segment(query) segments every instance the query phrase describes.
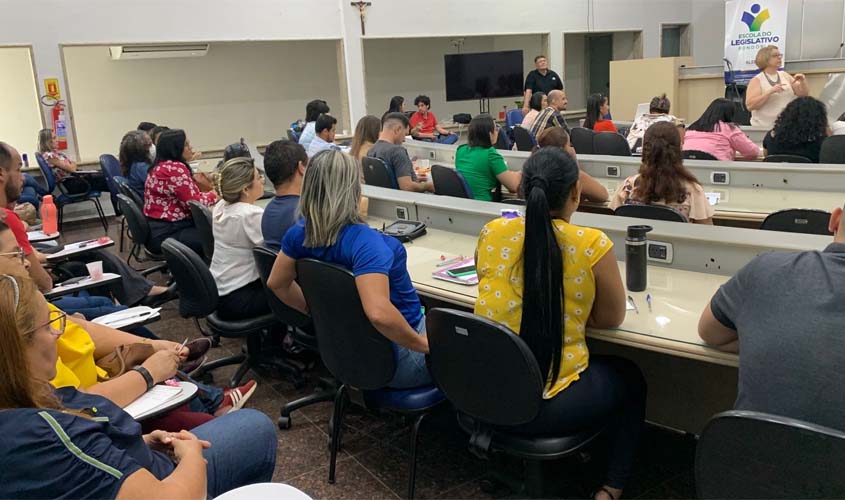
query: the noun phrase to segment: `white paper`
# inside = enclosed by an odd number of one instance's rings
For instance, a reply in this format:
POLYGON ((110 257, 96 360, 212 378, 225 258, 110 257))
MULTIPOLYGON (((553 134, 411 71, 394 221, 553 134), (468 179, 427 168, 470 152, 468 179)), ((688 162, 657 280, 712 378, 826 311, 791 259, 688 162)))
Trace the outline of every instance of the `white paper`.
POLYGON ((145 306, 139 306, 119 311, 95 318, 92 322, 118 329, 130 325, 143 322, 160 316, 159 312, 161 308, 152 308, 145 306))
POLYGON ((47 256, 47 260, 55 260, 70 255, 104 247, 106 246, 113 245, 114 242, 110 238, 102 243, 98 241, 85 241, 68 244, 60 251, 47 256), (84 244, 84 247, 80 246, 84 244))
POLYGON ((28 240, 31 242, 39 242, 51 240, 58 238, 60 234, 58 232, 50 234, 47 234, 42 231, 31 231, 27 233, 28 240))
POLYGON ((123 409, 134 418, 147 413, 148 413, 164 406, 170 401, 176 398, 182 391, 182 387, 175 387, 164 385, 156 385, 137 399, 123 409))

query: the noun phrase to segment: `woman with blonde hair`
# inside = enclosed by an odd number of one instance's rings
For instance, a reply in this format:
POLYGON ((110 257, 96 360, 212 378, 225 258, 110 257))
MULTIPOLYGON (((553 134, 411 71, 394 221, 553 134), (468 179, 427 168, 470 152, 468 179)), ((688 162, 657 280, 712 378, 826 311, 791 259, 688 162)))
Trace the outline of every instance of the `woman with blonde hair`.
POLYGON ((264 244, 261 228, 263 209, 254 204, 264 193, 264 178, 255 166, 252 159, 240 157, 229 160, 220 167, 215 178, 215 188, 220 200, 212 209, 212 218, 214 238, 214 251, 210 269, 217 285, 220 303, 218 310, 222 318, 229 320, 253 318, 270 312, 263 286, 259 278, 252 253, 253 248, 264 244))
POLYGON ((353 140, 351 145, 350 154, 354 158, 360 163, 362 158, 366 156, 369 150, 378 140, 381 128, 381 121, 378 117, 371 115, 367 115, 360 119, 356 126, 353 140))
POLYGON ((746 106, 751 112, 751 125, 757 127, 772 128, 777 118, 790 102, 797 97, 809 95, 809 91, 805 75, 800 73, 793 76, 786 72, 779 69, 783 66, 783 55, 777 46, 771 45, 759 49, 755 62, 760 71, 749 83, 746 93, 746 106))
POLYGON ((0 387, 0 429, 5 439, 0 451, 0 463, 16 465, 4 468, 3 480, 0 484, 0 497, 7 498, 160 498, 164 497, 204 499, 243 485, 269 481, 274 471, 277 439, 273 424, 263 413, 253 410, 240 410, 195 428, 192 432, 171 433, 157 430, 142 436, 141 426, 127 413, 105 398, 68 387, 53 390, 48 381, 56 376, 57 340, 63 333, 67 319, 65 313, 50 310, 29 277, 9 270, 4 262, 0 266, 0 376, 5 381, 0 387), (233 433, 233 429, 246 429, 250 431, 233 433), (50 473, 43 472, 47 463, 50 473))
POLYGON ((428 343, 425 334, 425 319, 421 311, 421 303, 405 266, 407 257, 404 246, 396 239, 376 231, 363 222, 359 215, 361 191, 358 166, 351 156, 336 150, 326 150, 312 157, 305 175, 300 202, 300 211, 303 219, 288 230, 282 241, 282 249, 277 258, 267 285, 285 304, 307 313, 307 304, 296 281, 296 259, 312 258, 342 266, 352 271, 365 313, 376 329, 395 344, 396 372, 387 386, 393 388, 412 388, 432 383, 425 364, 424 354, 428 352, 428 343))

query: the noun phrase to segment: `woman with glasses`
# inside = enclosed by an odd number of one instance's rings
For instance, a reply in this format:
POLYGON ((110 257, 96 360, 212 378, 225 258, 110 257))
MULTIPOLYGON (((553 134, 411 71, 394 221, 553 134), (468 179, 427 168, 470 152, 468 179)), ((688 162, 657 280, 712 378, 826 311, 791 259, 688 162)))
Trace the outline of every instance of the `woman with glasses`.
POLYGON ((253 318, 270 312, 263 285, 259 278, 252 253, 253 248, 263 246, 264 242, 261 227, 263 209, 254 204, 264 193, 264 178, 255 166, 251 158, 234 158, 224 163, 217 172, 215 188, 220 200, 212 209, 212 223, 214 238, 214 251, 210 269, 218 288, 219 300, 218 312, 223 319, 230 320, 253 318))
POLYGON ((110 400, 69 387, 54 389, 48 382, 56 376, 57 340, 62 335, 67 320, 64 313, 51 310, 30 279, 23 274, 10 271, 3 262, 0 267, 0 374, 4 382, 0 387, 0 429, 5 439, 0 451, 0 463, 16 465, 4 468, 3 480, 0 484, 0 497, 53 498, 143 498, 160 497, 199 498, 214 497, 239 486, 271 480, 275 465, 277 439, 274 425, 263 413, 253 410, 240 410, 197 427, 193 431, 169 432, 157 430, 143 436, 140 424, 110 400))
POLYGON ((800 73, 793 76, 779 69, 783 67, 783 55, 777 46, 770 45, 760 49, 757 54, 755 62, 761 72, 749 82, 746 94, 746 106, 751 112, 751 125, 757 127, 772 128, 778 116, 796 96, 807 96, 809 92, 805 75, 800 73))

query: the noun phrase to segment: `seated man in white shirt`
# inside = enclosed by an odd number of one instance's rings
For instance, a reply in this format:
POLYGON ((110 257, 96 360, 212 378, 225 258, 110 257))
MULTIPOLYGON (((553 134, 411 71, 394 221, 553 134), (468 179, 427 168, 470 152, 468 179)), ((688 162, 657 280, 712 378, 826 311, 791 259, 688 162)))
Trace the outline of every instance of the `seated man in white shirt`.
POLYGON ((315 135, 307 149, 307 154, 309 158, 326 149, 340 149, 334 142, 336 133, 337 118, 327 114, 322 114, 317 119, 315 125, 315 135))

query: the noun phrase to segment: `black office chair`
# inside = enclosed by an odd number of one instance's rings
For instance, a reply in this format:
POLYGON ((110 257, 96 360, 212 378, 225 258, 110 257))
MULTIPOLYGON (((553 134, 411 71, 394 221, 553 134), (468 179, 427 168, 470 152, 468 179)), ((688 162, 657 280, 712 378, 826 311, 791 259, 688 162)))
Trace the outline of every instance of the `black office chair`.
POLYGON ((593 130, 582 127, 575 127, 570 130, 570 140, 574 149, 575 149, 577 154, 594 154, 594 138, 596 134, 593 130))
POLYGON ((709 421, 701 434, 696 448, 695 473, 697 497, 704 499, 805 499, 842 498, 845 494, 845 476, 842 472, 842 465, 845 461, 845 432, 786 417, 748 411, 727 411, 716 415, 709 421))
POLYGON ((503 126, 499 126, 498 129, 497 141, 494 145, 494 148, 500 150, 512 150, 513 143, 509 133, 509 129, 503 126))
POLYGON ((58 195, 54 200, 57 208, 58 224, 58 229, 62 232, 63 224, 64 207, 67 205, 85 202, 89 201, 93 203, 98 214, 98 218, 106 233, 108 232, 108 221, 99 199, 101 192, 91 188, 90 184, 86 180, 79 176, 73 176, 67 177, 61 181, 57 181, 50 166, 40 153, 35 153, 36 159, 47 186, 47 192, 52 193, 58 188, 58 195), (86 191, 82 192, 72 193, 66 188, 65 183, 72 180, 75 184, 86 186, 86 191))
POLYGON ((518 151, 532 151, 536 143, 530 131, 520 126, 515 126, 512 130, 517 148, 518 151))
POLYGON ((211 210, 206 206, 194 200, 188 202, 194 224, 200 236, 205 261, 210 264, 212 260, 214 252, 214 245, 213 222, 211 210))
POLYGON ((362 157, 362 167, 365 183, 369 185, 386 188, 398 189, 398 184, 393 172, 385 161, 378 158, 370 157, 362 157))
POLYGON ((388 410, 402 414, 412 419, 409 467, 408 498, 413 498, 416 467, 418 432, 424 417, 444 400, 442 393, 433 385, 401 390, 384 388, 394 375, 396 367, 393 344, 372 326, 364 311, 352 273, 344 268, 312 259, 300 259, 296 265, 298 280, 312 314, 321 357, 329 371, 343 384, 337 391, 331 428, 331 452, 329 470, 329 482, 334 484, 337 452, 340 446, 340 438, 345 404, 350 400, 368 408, 388 410))
MULTIPOLYGON (((131 260, 134 258, 138 263, 142 263, 154 261, 160 264, 155 266, 156 270, 161 270, 166 269, 166 264, 163 263, 164 259, 164 255, 150 251, 148 246, 151 240, 151 233, 148 221, 138 205, 129 197, 123 194, 117 194, 118 204, 126 221, 128 231, 132 244, 130 251, 126 259, 127 265, 131 265, 131 260)), ((144 272, 150 269, 152 268, 146 268, 144 272)))
POLYGON ((439 165, 433 165, 431 169, 432 180, 435 188, 435 194, 460 198, 474 199, 470 188, 462 174, 455 169, 439 165))
MULTIPOLYGON (((266 284, 277 256, 276 252, 263 247, 254 247, 253 254, 258 271, 266 292, 268 302, 273 313, 279 322, 287 326, 294 342, 298 346, 309 351, 318 352, 317 340, 315 335, 310 317, 284 304, 273 292, 266 288, 266 284)), ((337 390, 337 383, 333 380, 321 378, 314 393, 282 405, 277 423, 281 429, 288 429, 292 426, 291 413, 297 410, 310 405, 334 400, 337 390)))
MULTIPOLYGON (((119 209, 117 197, 119 190, 114 178, 123 176, 118 159, 114 155, 108 154, 102 154, 99 158, 100 167, 104 174, 107 186, 110 193, 110 199, 115 215, 120 217, 122 214, 119 209)), ((124 245, 125 219, 121 217, 120 222, 119 252, 123 252, 124 245)))
POLYGON ((628 142, 624 137, 617 133, 611 132, 601 132, 594 135, 593 142, 593 154, 599 155, 622 156, 631 156, 631 151, 628 142))
POLYGON ((118 189, 119 193, 130 198, 130 199, 143 211, 144 201, 141 196, 137 193, 129 186, 127 178, 120 176, 114 178, 114 181, 118 189))
POLYGON ((288 140, 299 143, 298 142, 299 138, 299 134, 296 133, 293 129, 289 128, 286 131, 287 136, 288 140))
POLYGON ((688 222, 687 218, 682 214, 676 210, 668 206, 656 204, 639 204, 633 203, 619 206, 614 210, 614 215, 628 217, 677 222, 688 222))
POLYGON ((248 319, 230 321, 221 319, 217 313, 219 297, 216 284, 207 264, 191 249, 173 238, 169 238, 161 245, 170 271, 179 289, 179 312, 182 317, 192 319, 200 330, 205 334, 199 323, 199 318, 205 318, 211 335, 230 338, 245 338, 246 351, 239 354, 207 363, 194 372, 194 377, 199 378, 215 368, 241 363, 229 381, 229 387, 236 387, 249 369, 265 365, 273 366, 283 372, 297 376, 299 369, 290 365, 285 359, 272 358, 262 355, 261 342, 262 334, 279 327, 279 323, 272 313, 248 319))
POLYGON ((772 154, 765 157, 763 161, 773 163, 813 163, 810 159, 799 155, 785 154, 772 154))
POLYGON ((718 160, 716 157, 709 153, 703 151, 695 150, 684 150, 682 154, 684 159, 709 160, 718 160))
POLYGON ((810 209, 787 209, 771 213, 764 220, 759 229, 767 230, 807 234, 828 235, 833 235, 829 230, 829 224, 831 213, 822 210, 810 209))
POLYGON ((427 315, 427 333, 430 351, 430 370, 437 384, 458 412, 458 424, 470 435, 469 444, 470 451, 480 458, 486 459, 494 452, 500 452, 526 460, 536 474, 529 474, 525 488, 530 497, 542 496, 542 478, 540 461, 554 460, 575 454, 601 433, 603 423, 598 422, 592 427, 568 434, 544 435, 533 435, 508 428, 530 423, 537 415, 542 401, 546 378, 529 348, 521 338, 499 323, 463 311, 435 308, 427 315))
POLYGON ((823 141, 820 152, 820 158, 819 162, 822 164, 845 164, 845 135, 834 135, 829 137, 828 137, 823 141))

